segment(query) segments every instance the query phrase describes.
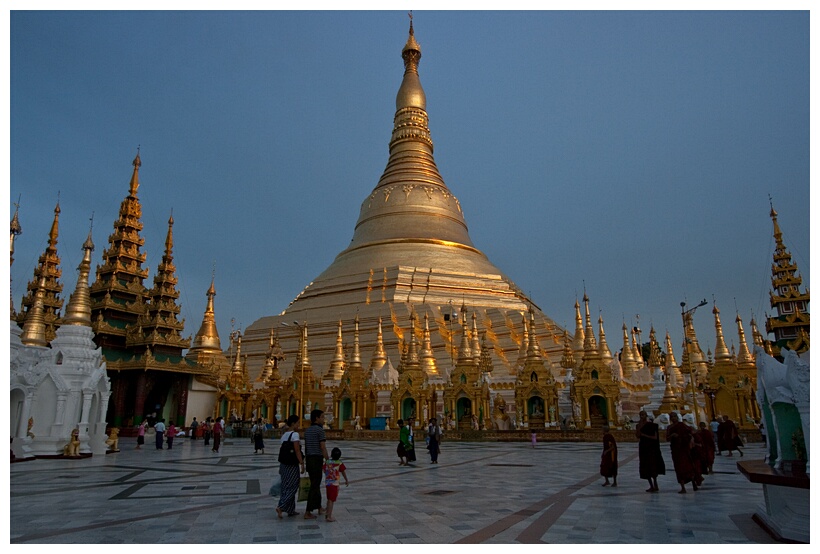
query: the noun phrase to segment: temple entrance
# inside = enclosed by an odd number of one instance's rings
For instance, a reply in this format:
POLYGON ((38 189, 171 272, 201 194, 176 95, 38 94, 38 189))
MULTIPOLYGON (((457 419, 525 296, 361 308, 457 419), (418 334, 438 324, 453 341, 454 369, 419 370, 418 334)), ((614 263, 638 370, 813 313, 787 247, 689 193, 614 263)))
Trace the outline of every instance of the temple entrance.
POLYGON ((401 409, 401 415, 402 419, 406 420, 411 417, 416 417, 416 401, 409 397, 402 400, 401 409))
POLYGON ((592 428, 600 428, 608 422, 608 416, 607 403, 604 397, 595 395, 589 398, 588 405, 589 420, 592 428))
POLYGON ((473 415, 473 404, 467 396, 456 399, 456 421, 460 422, 467 422, 468 428, 473 415))
POLYGON ((353 418, 352 409, 352 402, 350 398, 345 398, 340 402, 339 413, 339 419, 338 426, 340 429, 344 427, 344 423, 353 418))

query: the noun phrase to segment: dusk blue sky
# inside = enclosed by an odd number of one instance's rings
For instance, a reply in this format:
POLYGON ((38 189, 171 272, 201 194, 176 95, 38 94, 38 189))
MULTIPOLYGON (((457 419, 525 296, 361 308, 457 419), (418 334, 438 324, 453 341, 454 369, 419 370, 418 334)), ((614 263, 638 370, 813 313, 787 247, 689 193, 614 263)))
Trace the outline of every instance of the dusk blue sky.
MULTIPOLYGON (((557 323, 574 330, 574 302, 587 291, 594 320, 602 312, 610 348, 620 349, 622 323, 655 329, 661 341, 668 329, 679 361, 682 340, 680 302, 710 301, 694 318, 700 345, 714 349, 713 296, 718 302, 728 343, 738 345, 734 317, 739 310, 749 339, 752 313, 765 333, 774 243, 768 203, 771 195, 788 248, 809 285, 810 147, 810 19, 808 11, 772 12, 414 11, 414 28, 422 50, 420 76, 426 95, 436 162, 446 183, 460 201, 474 243, 557 323)), ((174 214, 174 251, 186 336, 197 333, 214 265, 218 329, 225 349, 232 319, 243 329, 259 318, 278 313, 348 245, 362 200, 373 190, 385 166, 408 26, 406 10, 324 12, 10 12, 10 219, 19 195, 23 234, 16 239, 11 291, 16 308, 46 243, 58 194, 61 208, 59 245, 66 302, 74 286, 92 211, 94 215, 94 265, 99 264, 128 185, 138 144, 142 159, 140 197, 150 286, 163 252, 169 214, 174 214)))

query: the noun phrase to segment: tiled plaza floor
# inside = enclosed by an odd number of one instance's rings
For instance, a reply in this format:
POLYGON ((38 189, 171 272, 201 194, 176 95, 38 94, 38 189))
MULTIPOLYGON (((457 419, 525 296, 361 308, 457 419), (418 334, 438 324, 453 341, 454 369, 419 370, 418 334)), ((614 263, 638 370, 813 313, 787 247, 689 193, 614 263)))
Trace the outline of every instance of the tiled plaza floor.
MULTIPOLYGON (((535 449, 528 443, 443 443, 439 464, 431 465, 423 448, 414 467, 399 467, 393 442, 338 441, 328 445, 341 447, 351 486, 341 488, 334 515, 338 521, 304 520, 301 516, 277 520, 274 510, 277 500, 266 493, 277 470, 278 441, 268 440, 266 454, 255 455, 248 439, 229 439, 218 455, 200 441, 178 439, 172 450, 157 451, 152 443, 134 450, 134 439, 122 439, 119 453, 78 460, 42 459, 10 465, 10 543, 15 544, 50 543, 434 543, 534 544, 541 543, 775 543, 751 518, 764 499, 761 486, 749 483, 735 466, 740 457, 717 457, 714 470, 700 491, 678 495, 667 444, 662 446, 669 473, 659 478, 660 494, 645 493, 647 483, 638 478, 637 444, 619 444, 619 487, 602 487, 598 471, 601 447, 597 444, 539 443, 535 449)), ((746 447, 744 460, 763 458, 762 443, 746 447)))

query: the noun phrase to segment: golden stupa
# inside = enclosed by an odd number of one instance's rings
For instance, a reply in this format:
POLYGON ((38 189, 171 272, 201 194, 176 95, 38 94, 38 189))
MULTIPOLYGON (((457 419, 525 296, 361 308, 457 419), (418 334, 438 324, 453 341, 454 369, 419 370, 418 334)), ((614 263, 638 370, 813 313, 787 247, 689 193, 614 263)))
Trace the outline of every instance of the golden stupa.
POLYGON ((458 199, 446 185, 436 166, 426 108, 426 97, 418 73, 421 49, 415 38, 411 21, 408 39, 402 51, 405 71, 398 93, 387 166, 374 189, 364 198, 351 242, 322 273, 306 286, 281 314, 259 318, 245 330, 243 340, 250 377, 257 380, 264 365, 272 331, 277 336, 285 356, 282 375, 290 375, 298 362, 300 326, 307 325, 307 345, 312 369, 317 379, 339 380, 342 373, 340 357, 348 356, 353 340, 354 320, 358 314, 359 344, 363 367, 375 376, 383 367, 400 366, 402 352, 414 333, 419 344, 426 340, 424 327, 411 323, 411 314, 415 314, 416 322, 429 321, 430 352, 424 369, 429 377, 445 379, 457 362, 463 331, 459 318, 463 306, 476 320, 475 331, 469 329, 471 347, 478 349, 479 334, 491 349, 493 388, 514 391, 516 376, 526 357, 525 314, 533 308, 532 332, 546 356, 553 360, 557 378, 562 351, 564 330, 543 314, 520 289, 473 244, 458 199), (338 328, 341 319, 343 332, 343 354, 338 353, 338 328), (379 329, 384 326, 383 343, 378 343, 379 329))

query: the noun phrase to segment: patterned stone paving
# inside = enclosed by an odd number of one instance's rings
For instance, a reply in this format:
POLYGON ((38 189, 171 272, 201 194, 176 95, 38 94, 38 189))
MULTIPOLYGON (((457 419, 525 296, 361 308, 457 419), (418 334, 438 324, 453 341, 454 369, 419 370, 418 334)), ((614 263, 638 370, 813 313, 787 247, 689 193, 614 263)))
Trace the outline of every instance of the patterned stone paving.
MULTIPOLYGON (((201 441, 177 440, 174 450, 136 449, 125 439, 119 453, 78 460, 44 459, 10 465, 10 544, 147 544, 408 543, 517 544, 564 543, 769 543, 776 542, 750 519, 763 500, 762 488, 747 481, 734 466, 740 457, 717 457, 714 475, 707 477, 703 490, 680 495, 672 472, 659 478, 660 494, 645 494, 646 482, 638 479, 637 444, 620 444, 619 488, 602 488, 598 470, 601 445, 579 443, 539 443, 535 449, 528 443, 443 443, 439 464, 431 465, 422 450, 414 467, 399 467, 393 442, 339 441, 351 486, 342 488, 334 512, 336 523, 295 517, 277 520, 274 509, 277 500, 266 494, 278 467, 272 440, 266 454, 255 455, 251 444, 241 439, 228 440, 219 454, 212 453, 201 441)), ((763 457, 762 444, 751 444, 745 450, 747 460, 763 457)), ((667 446, 663 446, 667 467, 672 467, 667 446)))

